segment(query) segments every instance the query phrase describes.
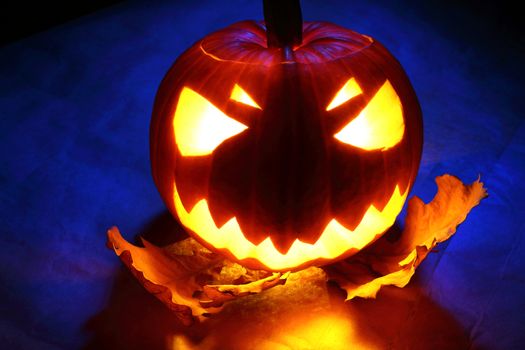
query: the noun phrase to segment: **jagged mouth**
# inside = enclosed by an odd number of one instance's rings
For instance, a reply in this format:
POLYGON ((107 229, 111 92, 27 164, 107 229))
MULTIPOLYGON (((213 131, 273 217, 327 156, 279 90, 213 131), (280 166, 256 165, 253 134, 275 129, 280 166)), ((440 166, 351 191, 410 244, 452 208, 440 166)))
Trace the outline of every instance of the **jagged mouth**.
POLYGON ((385 207, 380 211, 373 205, 369 206, 358 225, 351 231, 334 219, 329 222, 316 242, 312 244, 296 239, 285 254, 279 252, 269 236, 257 245, 246 239, 234 215, 222 227, 217 227, 210 212, 206 199, 200 199, 188 213, 184 206, 174 182, 173 198, 178 217, 182 224, 196 235, 198 239, 219 250, 229 252, 236 260, 255 260, 270 270, 277 271, 293 270, 311 261, 323 261, 328 262, 346 256, 353 251, 357 252, 375 240, 390 227, 391 227, 402 208, 408 193, 408 186, 403 194, 397 184, 395 187, 385 207))

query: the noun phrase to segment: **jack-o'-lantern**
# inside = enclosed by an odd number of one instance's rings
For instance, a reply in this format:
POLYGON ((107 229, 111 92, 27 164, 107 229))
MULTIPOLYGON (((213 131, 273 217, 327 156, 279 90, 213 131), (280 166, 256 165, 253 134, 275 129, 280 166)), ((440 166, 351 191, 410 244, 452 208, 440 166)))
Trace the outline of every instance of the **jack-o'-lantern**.
POLYGON ((192 236, 205 246, 249 267, 280 271, 325 264, 354 254, 377 239, 393 224, 403 205, 416 176, 422 149, 422 125, 420 107, 409 80, 397 60, 376 40, 330 23, 302 22, 298 1, 265 1, 265 22, 247 21, 237 23, 203 38, 181 55, 167 73, 157 93, 150 130, 150 144, 153 177, 161 195, 170 210, 192 236))

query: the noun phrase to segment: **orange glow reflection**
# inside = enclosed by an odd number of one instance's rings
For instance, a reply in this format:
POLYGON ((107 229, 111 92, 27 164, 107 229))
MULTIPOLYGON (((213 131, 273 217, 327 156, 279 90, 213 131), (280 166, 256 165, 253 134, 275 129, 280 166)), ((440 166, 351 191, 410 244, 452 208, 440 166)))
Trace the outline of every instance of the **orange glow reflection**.
POLYGON ((231 333, 232 337, 225 338, 219 334, 214 334, 206 338, 202 342, 195 344, 181 333, 172 337, 171 349, 184 350, 193 350, 198 349, 202 350, 221 349, 225 346, 229 349, 248 350, 333 350, 364 349, 371 350, 380 348, 368 340, 362 339, 352 319, 347 313, 332 311, 324 311, 317 314, 299 314, 294 317, 285 316, 279 326, 268 329, 260 329, 264 325, 244 325, 242 331, 231 333))
POLYGON ((408 191, 402 194, 398 186, 396 186, 386 206, 380 211, 371 205, 365 213, 360 223, 353 231, 346 228, 334 219, 329 222, 318 241, 314 244, 306 243, 296 239, 286 254, 282 254, 277 250, 269 237, 256 246, 245 238, 235 217, 233 217, 220 228, 216 226, 211 214, 206 200, 202 199, 188 212, 184 206, 174 184, 174 202, 178 216, 183 225, 192 231, 202 239, 217 249, 226 249, 230 252, 239 260, 250 258, 256 259, 269 269, 277 271, 284 271, 293 269, 307 262, 320 258, 333 260, 353 248, 360 250, 373 241, 393 224, 405 201, 408 191))
POLYGON ((358 116, 340 130, 334 137, 340 141, 366 150, 385 150, 394 146, 400 142, 403 138, 405 127, 403 116, 402 104, 397 94, 388 80, 387 80, 364 109, 363 109, 358 116))
POLYGON ((347 350, 353 339, 354 328, 349 318, 345 318, 344 315, 325 313, 314 318, 297 320, 276 331, 273 337, 265 342, 260 343, 256 350, 293 349, 316 349, 347 350))

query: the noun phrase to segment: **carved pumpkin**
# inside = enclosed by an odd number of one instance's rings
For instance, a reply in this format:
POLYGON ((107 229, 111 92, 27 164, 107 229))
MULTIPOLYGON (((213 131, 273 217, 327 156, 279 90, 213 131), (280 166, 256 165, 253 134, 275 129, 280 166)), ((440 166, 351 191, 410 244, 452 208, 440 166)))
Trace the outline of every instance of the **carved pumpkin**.
POLYGON ((302 22, 298 1, 266 1, 265 6, 265 22, 243 21, 209 35, 196 43, 178 58, 160 85, 154 107, 150 132, 151 163, 154 180, 165 203, 186 229, 203 245, 247 266, 272 270, 294 270, 311 265, 322 265, 354 254, 377 239, 393 224, 403 205, 417 173, 422 149, 422 124, 419 104, 409 81, 398 61, 376 40, 330 23, 302 22))

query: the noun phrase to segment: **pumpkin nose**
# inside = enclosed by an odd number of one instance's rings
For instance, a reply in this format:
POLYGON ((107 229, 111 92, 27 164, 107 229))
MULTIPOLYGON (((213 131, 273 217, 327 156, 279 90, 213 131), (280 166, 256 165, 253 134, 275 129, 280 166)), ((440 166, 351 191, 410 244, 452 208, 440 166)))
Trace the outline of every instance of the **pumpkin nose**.
POLYGON ((213 155, 213 163, 210 179, 209 196, 211 212, 218 226, 222 225, 235 216, 245 237, 254 244, 258 244, 270 237, 276 249, 285 254, 296 239, 312 244, 316 242, 331 219, 330 182, 331 171, 329 153, 331 137, 326 137, 323 125, 322 112, 319 108, 313 89, 301 88, 294 74, 284 71, 283 75, 276 77, 276 84, 271 84, 267 91, 268 95, 262 104, 262 112, 248 129, 220 145, 213 155))
POLYGON ((323 136, 323 127, 320 113, 311 113, 319 107, 312 105, 312 99, 308 99, 293 85, 285 86, 279 91, 278 89, 271 95, 261 118, 257 123, 254 133, 256 140, 252 166, 254 170, 250 196, 257 204, 254 224, 247 230, 254 232, 271 233, 273 243, 280 252, 285 254, 296 239, 310 243, 315 243, 329 220, 329 169, 326 140, 323 136))

